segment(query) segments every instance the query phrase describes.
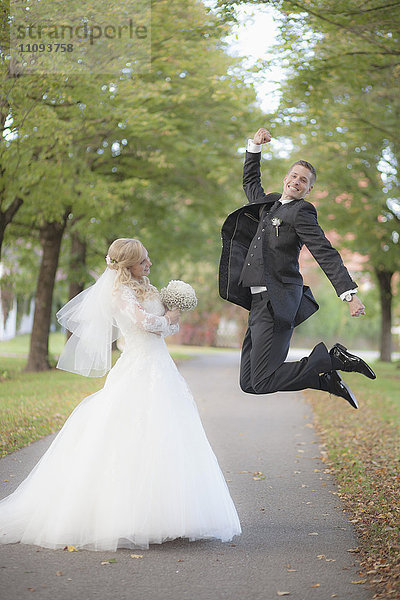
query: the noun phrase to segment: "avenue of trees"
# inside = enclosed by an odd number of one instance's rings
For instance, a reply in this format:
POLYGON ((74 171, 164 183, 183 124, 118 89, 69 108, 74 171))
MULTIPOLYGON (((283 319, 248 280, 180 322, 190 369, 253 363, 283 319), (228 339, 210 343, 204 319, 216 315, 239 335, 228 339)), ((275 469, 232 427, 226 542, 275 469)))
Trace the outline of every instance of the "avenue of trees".
MULTIPOLYGON (((391 330, 394 295, 400 269, 400 200, 398 170, 400 155, 399 137, 400 119, 400 2, 380 0, 257 0, 251 3, 257 6, 272 6, 279 11, 280 42, 275 49, 275 62, 284 70, 285 80, 281 87, 281 99, 278 109, 266 119, 273 136, 288 141, 289 164, 301 155, 318 167, 317 189, 325 191, 325 197, 318 202, 320 220, 326 230, 334 229, 341 234, 340 248, 346 247, 368 257, 368 267, 380 292, 381 322, 380 352, 382 360, 390 360, 392 344, 391 330)), ((221 0, 220 4, 229 15, 233 6, 221 0)), ((267 70, 270 63, 263 63, 259 69, 267 70)))
MULTIPOLYGON (((390 360, 392 311, 395 275, 400 270, 399 233, 400 204, 397 179, 399 115, 399 2, 340 0, 264 1, 280 11, 281 39, 275 55, 286 72, 279 109, 265 116, 256 105, 256 95, 239 60, 227 55, 222 41, 234 19, 232 4, 221 1, 219 10, 210 11, 198 0, 153 0, 151 69, 139 75, 126 70, 119 75, 28 75, 17 72, 6 52, 8 14, 7 3, 1 2, 0 126, 3 132, 0 147, 0 258, 6 268, 0 286, 26 296, 35 289, 35 313, 27 370, 49 369, 48 336, 55 307, 82 290, 103 267, 108 244, 117 237, 139 237, 148 248, 154 264, 152 281, 165 284, 165 272, 176 278, 185 273, 184 263, 197 264, 209 275, 209 264, 217 265, 219 249, 219 227, 225 214, 244 201, 240 184, 242 157, 237 151, 260 125, 267 124, 274 136, 287 143, 287 164, 300 153, 318 166, 318 189, 327 193, 317 204, 323 225, 341 232, 341 244, 369 257, 368 265, 380 290, 382 322, 381 359, 390 360)), ((277 183, 273 160, 264 162, 272 183, 277 183)), ((104 6, 105 18, 115 10, 112 4, 104 6)))
POLYGON ((139 75, 48 76, 18 75, 4 55, 2 60, 1 121, 4 136, 0 152, 1 187, 0 192, 0 242, 4 242, 3 260, 8 269, 1 286, 32 284, 30 270, 34 257, 41 257, 35 295, 35 312, 27 370, 49 369, 48 337, 53 307, 52 301, 57 270, 70 283, 69 296, 75 295, 90 278, 88 267, 102 268, 108 244, 117 237, 139 237, 148 247, 158 272, 184 257, 192 261, 214 257, 219 244, 217 220, 222 218, 238 191, 234 171, 241 172, 236 150, 246 137, 248 128, 254 129, 262 116, 255 104, 255 93, 235 67, 235 60, 227 56, 220 40, 228 30, 224 21, 194 0, 158 0, 152 4, 152 69, 139 75))

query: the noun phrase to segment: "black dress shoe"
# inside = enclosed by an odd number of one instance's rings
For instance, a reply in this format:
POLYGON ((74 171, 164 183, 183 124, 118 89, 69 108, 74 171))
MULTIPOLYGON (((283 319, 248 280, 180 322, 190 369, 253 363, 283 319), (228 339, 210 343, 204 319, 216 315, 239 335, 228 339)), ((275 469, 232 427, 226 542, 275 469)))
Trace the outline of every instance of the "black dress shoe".
POLYGON ((331 371, 331 372, 320 375, 321 389, 330 393, 336 396, 341 397, 348 401, 355 409, 358 409, 358 403, 354 395, 351 390, 347 385, 342 379, 340 375, 337 371, 331 371))
POLYGON ((366 362, 359 357, 348 352, 346 347, 338 343, 336 343, 329 352, 330 355, 334 361, 334 368, 340 370, 348 372, 355 372, 360 373, 371 379, 375 379, 376 375, 366 362))

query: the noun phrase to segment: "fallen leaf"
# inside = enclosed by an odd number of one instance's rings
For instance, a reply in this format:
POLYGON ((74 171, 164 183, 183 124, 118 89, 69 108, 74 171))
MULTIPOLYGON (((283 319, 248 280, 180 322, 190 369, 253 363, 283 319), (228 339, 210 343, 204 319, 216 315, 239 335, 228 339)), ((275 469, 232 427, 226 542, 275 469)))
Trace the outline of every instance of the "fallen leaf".
POLYGON ((61 576, 65 574, 61 571, 57 571, 56 574, 56 576, 61 576))
POLYGON ((28 591, 35 592, 36 591, 35 588, 28 588, 27 587, 28 591))
POLYGON ((311 585, 312 589, 313 588, 321 587, 319 586, 322 584, 319 583, 311 585))
POLYGON ((312 532, 307 535, 311 536, 315 536, 320 535, 316 532, 312 532))
POLYGON ((316 557, 320 560, 324 559, 327 562, 336 562, 336 559, 328 558, 324 555, 322 554, 323 555, 319 555, 316 557))
POLYGON ((348 552, 353 553, 359 553, 360 551, 361 550, 357 547, 358 548, 352 548, 347 550, 348 552))
POLYGON ((287 572, 290 572, 288 573, 293 572, 297 572, 297 570, 295 569, 287 569, 287 572))
POLYGON ((261 480, 266 478, 266 476, 261 472, 256 472, 254 473, 253 474, 253 480, 257 480, 255 481, 261 480))
POLYGON ((131 554, 130 557, 134 559, 139 559, 143 558, 143 555, 133 554, 131 554))
POLYGON ((76 552, 78 551, 76 547, 72 545, 69 545, 64 547, 64 550, 67 550, 69 552, 76 552))
POLYGON ((102 563, 99 564, 103 565, 107 565, 112 563, 116 563, 118 561, 114 558, 110 558, 112 559, 108 559, 100 562, 102 563))
POLYGON ((277 591, 277 595, 281 597, 283 596, 287 596, 290 595, 290 592, 282 591, 277 591))
POLYGON ((365 579, 361 579, 359 580, 350 582, 353 584, 362 584, 366 583, 367 580, 365 579))

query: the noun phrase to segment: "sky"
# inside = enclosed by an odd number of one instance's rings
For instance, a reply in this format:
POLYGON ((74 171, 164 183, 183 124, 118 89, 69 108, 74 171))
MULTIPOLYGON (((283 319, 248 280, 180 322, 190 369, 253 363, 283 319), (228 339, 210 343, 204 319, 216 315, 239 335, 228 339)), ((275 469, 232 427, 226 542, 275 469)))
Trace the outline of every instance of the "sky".
MULTIPOLYGON (((245 56, 244 66, 248 68, 256 64, 259 59, 266 60, 274 58, 271 50, 278 40, 278 12, 269 6, 241 6, 236 9, 239 23, 234 27, 231 35, 226 38, 228 45, 228 53, 234 56, 245 56)), ((284 77, 284 72, 279 66, 268 68, 268 70, 264 69, 259 73, 249 74, 257 92, 257 96, 261 109, 266 112, 272 112, 278 107, 280 96, 280 83, 284 77)), ((291 144, 289 140, 272 139, 270 149, 275 156, 286 158, 291 149, 291 144)), ((260 127, 268 127, 268 123, 260 123, 260 127)), ((239 152, 243 153, 245 148, 239 148, 239 152)))
MULTIPOLYGON (((246 56, 245 67, 251 67, 260 59, 268 59, 273 58, 271 48, 277 42, 278 30, 277 24, 278 20, 278 13, 270 7, 241 6, 236 9, 239 20, 238 25, 234 27, 232 34, 226 38, 229 45, 228 52, 234 56, 246 56)), ((274 67, 258 75, 254 74, 254 82, 261 108, 267 112, 277 108, 280 96, 279 89, 279 83, 283 77, 283 71, 278 67, 274 67)))
MULTIPOLYGON (((271 49, 278 40, 278 29, 279 13, 270 6, 239 6, 236 10, 239 21, 232 34, 226 38, 229 45, 228 52, 234 56, 248 56, 245 67, 251 67, 260 59, 266 59, 273 58, 271 49)), ((267 73, 264 69, 262 74, 253 76, 252 80, 254 83, 261 109, 269 113, 277 108, 280 97, 280 83, 284 78, 284 71, 278 67, 272 67, 267 73)), ((392 157, 385 157, 385 150, 378 167, 382 173, 383 181, 389 181, 391 177, 396 176, 396 169, 392 166, 395 162, 392 157)), ((272 140, 271 149, 277 156, 285 157, 290 146, 290 141, 286 139, 283 143, 278 140, 272 140)), ((388 203, 390 210, 400 216, 400 207, 397 199, 389 198, 388 203)), ((205 4, 212 6, 214 0, 205 0, 205 4)), ((268 123, 259 125, 268 127, 268 123)), ((245 148, 241 148, 242 153, 245 148)))

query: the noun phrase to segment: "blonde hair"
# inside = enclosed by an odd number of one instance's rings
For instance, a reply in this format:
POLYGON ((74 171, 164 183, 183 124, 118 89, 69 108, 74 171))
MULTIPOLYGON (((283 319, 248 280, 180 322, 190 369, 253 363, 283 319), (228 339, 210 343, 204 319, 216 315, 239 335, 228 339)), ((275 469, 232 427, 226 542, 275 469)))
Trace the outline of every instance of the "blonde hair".
POLYGON ((135 279, 130 272, 130 268, 134 266, 144 259, 146 250, 141 242, 137 239, 125 238, 121 238, 114 241, 110 246, 108 250, 108 255, 111 260, 107 267, 118 272, 114 284, 114 290, 116 290, 122 285, 126 285, 133 289, 139 300, 143 300, 147 294, 158 294, 158 289, 151 285, 148 277, 144 276, 135 279))

